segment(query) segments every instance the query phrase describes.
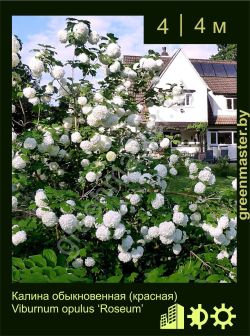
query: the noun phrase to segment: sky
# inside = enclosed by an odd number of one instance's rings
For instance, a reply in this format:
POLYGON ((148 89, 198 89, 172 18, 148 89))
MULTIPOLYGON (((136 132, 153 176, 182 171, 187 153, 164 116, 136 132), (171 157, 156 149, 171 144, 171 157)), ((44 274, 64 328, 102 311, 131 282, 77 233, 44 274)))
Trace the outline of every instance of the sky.
MULTIPOLYGON (((84 19, 90 21, 92 30, 96 30, 101 35, 106 35, 106 33, 111 33, 120 38, 118 42, 121 47, 122 55, 145 55, 150 48, 160 53, 165 45, 170 56, 178 49, 182 48, 185 54, 190 58, 208 58, 217 52, 217 46, 213 44, 168 44, 164 45, 154 44, 143 44, 143 16, 73 16, 76 18, 84 19)), ((63 60, 72 58, 72 49, 66 48, 58 41, 57 32, 65 27, 65 20, 68 16, 12 16, 12 32, 20 38, 24 44, 21 54, 23 63, 27 63, 32 56, 30 52, 39 43, 49 44, 54 46, 58 51, 59 58, 63 60)))

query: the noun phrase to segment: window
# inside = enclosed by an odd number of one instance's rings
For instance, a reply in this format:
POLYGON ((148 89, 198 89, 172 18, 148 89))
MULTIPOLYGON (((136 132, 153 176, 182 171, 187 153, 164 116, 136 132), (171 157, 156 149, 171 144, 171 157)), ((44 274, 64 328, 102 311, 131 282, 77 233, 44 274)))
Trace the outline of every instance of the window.
POLYGON ((233 144, 237 144, 237 132, 233 132, 233 144))
POLYGON ((213 146, 224 145, 228 145, 237 144, 237 132, 235 131, 211 131, 210 134, 210 145, 213 146))
POLYGON ((217 144, 217 141, 216 137, 217 133, 215 132, 211 132, 211 145, 213 145, 217 144))
POLYGON ((232 144, 232 132, 218 132, 218 144, 232 144))
POLYGON ((192 93, 185 93, 185 97, 184 104, 186 106, 191 106, 192 104, 192 93))
POLYGON ((226 98, 227 105, 227 109, 232 110, 236 110, 237 108, 237 98, 226 98))

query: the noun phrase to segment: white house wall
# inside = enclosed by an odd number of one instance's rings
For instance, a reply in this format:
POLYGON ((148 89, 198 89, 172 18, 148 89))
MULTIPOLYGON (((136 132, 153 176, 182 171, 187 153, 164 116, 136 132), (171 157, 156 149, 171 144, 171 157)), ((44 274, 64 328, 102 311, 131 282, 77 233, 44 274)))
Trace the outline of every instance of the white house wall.
POLYGON ((214 117, 215 116, 236 116, 236 110, 231 110, 227 109, 227 106, 226 97, 222 95, 214 95, 212 91, 211 90, 208 94, 209 102, 210 102, 214 117))
POLYGON ((158 107, 154 106, 149 108, 149 113, 155 116, 157 122, 207 122, 208 118, 207 109, 208 111, 207 102, 207 87, 205 83, 193 66, 189 60, 182 51, 179 51, 163 74, 157 86, 159 88, 163 87, 167 83, 176 83, 181 80, 184 85, 184 89, 189 90, 195 90, 192 95, 192 106, 158 107), (181 109, 185 110, 182 114, 180 110, 181 109))

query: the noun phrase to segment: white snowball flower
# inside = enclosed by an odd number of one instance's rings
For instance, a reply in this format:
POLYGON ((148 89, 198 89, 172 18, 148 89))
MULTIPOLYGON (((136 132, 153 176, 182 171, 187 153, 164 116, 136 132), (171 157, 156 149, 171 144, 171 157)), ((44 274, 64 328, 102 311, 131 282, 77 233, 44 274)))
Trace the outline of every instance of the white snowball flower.
POLYGON ((150 142, 148 146, 148 150, 151 151, 156 151, 158 148, 158 144, 155 142, 150 142))
POLYGON ((126 229, 124 225, 123 224, 119 224, 115 229, 113 237, 114 239, 118 239, 117 240, 122 238, 126 231, 126 229))
POLYGON ((60 137, 59 142, 65 146, 68 146, 70 142, 70 139, 68 135, 66 134, 64 134, 60 137))
POLYGON ((146 236, 148 233, 148 227, 146 226, 142 226, 140 230, 141 234, 144 236, 146 236))
POLYGON ((211 174, 210 178, 207 183, 209 184, 207 185, 212 185, 216 182, 216 178, 214 174, 211 174))
POLYGON ((136 194, 132 194, 129 200, 131 201, 129 202, 133 205, 137 205, 140 201, 141 199, 140 195, 136 194))
POLYGON ((206 169, 204 169, 200 171, 198 175, 198 179, 203 182, 208 182, 210 180, 211 176, 212 175, 210 171, 206 169))
POLYGON ((27 87, 23 89, 23 93, 26 98, 30 99, 35 97, 36 93, 35 89, 30 87, 27 87))
POLYGON ((75 268, 81 268, 83 265, 83 259, 81 258, 77 258, 72 262, 72 266, 75 268))
POLYGON ((67 41, 67 36, 68 34, 66 30, 62 30, 58 31, 58 35, 57 33, 60 42, 62 43, 66 43, 67 41))
POLYGON ((36 140, 33 138, 26 138, 23 144, 23 147, 26 149, 32 149, 36 148, 37 144, 36 140))
POLYGON ((175 163, 177 162, 179 158, 178 155, 174 154, 171 154, 169 158, 170 163, 174 164, 175 163))
POLYGON ((237 178, 233 180, 232 183, 232 188, 235 190, 237 190, 237 178))
POLYGON ((16 141, 17 135, 15 132, 12 132, 12 143, 14 143, 16 141))
POLYGON ((197 163, 191 163, 189 166, 189 172, 190 174, 194 174, 197 173, 198 169, 197 165, 195 164, 197 163))
POLYGON ((122 216, 126 214, 128 211, 127 205, 125 204, 121 204, 120 207, 120 212, 122 216))
POLYGON ((174 176, 178 175, 177 174, 177 170, 173 167, 171 169, 170 167, 169 173, 174 176))
POLYGON ((44 70, 44 65, 42 61, 34 57, 30 59, 29 66, 32 72, 32 74, 36 76, 37 77, 41 76, 40 75, 44 70))
POLYGON ((137 248, 133 248, 131 252, 131 256, 133 260, 134 263, 138 261, 138 259, 142 257, 144 252, 144 250, 142 246, 138 246, 137 248))
POLYGON ((17 155, 12 159, 12 167, 19 170, 24 169, 26 166, 26 161, 21 158, 21 156, 17 155))
POLYGON ((33 97, 35 98, 30 98, 28 101, 33 105, 35 106, 39 104, 40 103, 40 99, 37 97, 33 97))
POLYGON ((13 210, 17 209, 18 203, 17 198, 14 196, 12 196, 12 208, 13 210))
POLYGON ((82 159, 81 164, 82 167, 87 167, 90 163, 91 162, 87 159, 82 159))
POLYGON ((115 73, 119 71, 120 71, 121 67, 121 63, 118 61, 116 61, 109 66, 109 70, 111 73, 115 73))
POLYGON ((51 171, 55 171, 56 170, 60 167, 59 166, 57 162, 50 162, 49 164, 49 168, 51 171))
POLYGON ((54 86, 51 84, 47 84, 45 88, 45 93, 48 94, 53 94, 54 92, 54 86))
POLYGON ((114 96, 112 100, 113 103, 118 106, 121 107, 124 105, 124 99, 123 101, 122 97, 118 96, 114 96))
POLYGON ((19 57, 16 53, 12 53, 12 68, 16 67, 19 63, 20 62, 20 58, 19 57))
POLYGON ((195 212, 196 211, 198 207, 197 204, 193 203, 195 204, 190 204, 189 206, 189 210, 193 212, 195 212))
POLYGON ((166 166, 162 164, 159 164, 153 169, 157 171, 157 175, 164 178, 165 177, 167 176, 167 170, 166 166))
POLYGON ((222 251, 218 254, 216 258, 219 260, 221 260, 225 258, 228 258, 229 257, 229 253, 228 255, 227 251, 224 250, 222 251))
POLYGON ((58 219, 55 213, 51 211, 44 211, 41 218, 43 223, 46 227, 53 227, 58 224, 58 219))
POLYGON ((96 236, 99 240, 104 241, 108 241, 110 238, 110 230, 104 225, 99 225, 96 231, 96 236))
POLYGON ((225 229, 229 227, 229 220, 228 216, 224 215, 223 216, 219 218, 218 223, 218 227, 222 229, 225 229))
POLYGON ((84 262, 86 267, 93 267, 95 264, 95 260, 91 257, 87 257, 84 262))
POLYGON ((201 182, 199 182, 195 185, 194 190, 194 192, 198 194, 201 194, 205 192, 206 188, 205 184, 201 182))
POLYGON ((13 245, 17 246, 18 245, 26 241, 27 239, 27 237, 26 232, 22 230, 23 231, 19 231, 12 235, 12 241, 13 245))
POLYGON ((159 228, 159 235, 168 237, 172 236, 175 232, 176 228, 173 222, 171 221, 167 221, 160 223, 159 228))
POLYGON ((112 152, 114 151, 109 151, 106 155, 106 157, 107 161, 111 162, 115 161, 116 157, 116 153, 112 152))
POLYGON ((177 211, 176 210, 173 214, 173 222, 178 225, 183 225, 185 222, 185 217, 184 213, 177 211))
POLYGON ((144 58, 144 57, 140 59, 139 64, 142 69, 147 70, 153 70, 155 68, 156 64, 154 60, 155 59, 149 58, 144 58))
POLYGON ((121 214, 118 212, 111 210, 104 214, 103 219, 103 224, 108 227, 113 228, 117 227, 120 223, 121 219, 121 214))
POLYGON ((232 257, 231 258, 231 264, 236 267, 237 265, 237 248, 236 248, 233 253, 232 257))
POLYGON ((237 232, 234 228, 230 228, 230 229, 225 231, 225 235, 228 240, 232 240, 236 238, 237 234, 237 232))
POLYGON ((12 35, 12 52, 14 53, 18 53, 20 50, 21 46, 18 40, 15 35, 12 35))
POLYGON ((167 245, 172 244, 173 242, 173 236, 164 236, 160 235, 159 238, 162 244, 167 245))
POLYGON ((139 126, 142 120, 140 115, 138 114, 130 114, 127 118, 126 123, 127 121, 127 124, 133 127, 139 126))
POLYGON ((103 102, 104 98, 102 94, 98 92, 97 91, 94 95, 93 100, 94 98, 94 101, 99 103, 103 102))
POLYGON ((115 58, 119 58, 121 54, 120 46, 118 44, 114 43, 110 43, 107 48, 105 53, 110 57, 115 58))
POLYGON ((118 254, 118 258, 121 262, 126 263, 130 261, 131 261, 132 257, 131 253, 127 252, 123 252, 125 251, 121 252, 118 254))
POLYGON ((180 244, 174 244, 173 247, 173 252, 176 256, 177 255, 181 252, 182 248, 180 244))
POLYGON ((71 141, 74 143, 80 143, 82 141, 82 137, 80 133, 76 131, 77 132, 73 132, 71 135, 71 141))
POLYGON ((195 222, 199 222, 201 219, 201 214, 198 212, 194 212, 190 217, 191 221, 195 222))
POLYGON ((102 105, 98 105, 94 107, 91 114, 93 118, 97 120, 98 121, 105 119, 108 116, 109 112, 109 111, 106 106, 102 105))
POLYGON ((75 37, 76 38, 80 40, 84 40, 86 43, 85 38, 87 41, 87 37, 89 33, 89 29, 87 25, 85 23, 81 22, 80 22, 76 24, 75 24, 73 28, 73 33, 75 37))
POLYGON ((136 183, 138 183, 141 177, 141 173, 136 171, 137 172, 134 172, 128 173, 127 177, 129 182, 136 183))
POLYGON ((94 182, 97 178, 97 174, 94 172, 88 172, 86 175, 86 180, 89 182, 94 182))
POLYGON ((88 55, 84 53, 83 53, 79 55, 78 58, 79 61, 84 64, 88 64, 90 60, 89 59, 88 55))
POLYGON ((90 33, 88 38, 88 42, 93 45, 98 43, 100 39, 100 37, 98 33, 94 31, 90 31, 92 32, 90 33))
POLYGON ((156 226, 152 226, 154 227, 150 227, 148 230, 148 236, 150 239, 157 238, 159 235, 159 228, 156 226))
POLYGON ((63 214, 59 219, 59 223, 63 231, 64 231, 69 234, 72 234, 75 230, 77 227, 78 221, 76 217, 72 214, 63 214))
POLYGON ((168 148, 170 144, 170 140, 168 138, 164 138, 160 143, 160 147, 163 148, 168 148))
POLYGON ((80 147, 84 152, 88 154, 92 152, 91 151, 93 147, 92 143, 90 141, 86 140, 84 142, 83 140, 80 144, 80 147))
POLYGON ((37 207, 42 208, 47 206, 47 197, 43 189, 39 189, 36 191, 35 198, 35 202, 37 206, 37 207))
POLYGON ((112 141, 110 137, 109 139, 109 137, 105 135, 101 135, 101 140, 99 144, 99 150, 104 151, 109 151, 109 149, 110 149, 112 145, 112 141))
POLYGON ((140 150, 140 146, 137 140, 130 139, 126 142, 125 147, 125 151, 132 154, 137 154, 140 150))
POLYGON ((209 230, 210 235, 215 238, 217 238, 223 234, 223 230, 219 227, 213 227, 211 226, 209 230))
POLYGON ((78 97, 78 101, 77 99, 79 105, 83 106, 87 104, 87 98, 83 96, 78 97))
POLYGON ((63 78, 65 74, 65 71, 62 66, 57 66, 57 65, 53 67, 51 73, 51 74, 53 78, 58 80, 63 78))
POLYGON ((183 233, 180 229, 176 229, 173 234, 173 241, 176 243, 180 243, 184 241, 186 239, 183 239, 184 234, 183 233))
POLYGON ((122 241, 122 242, 121 246, 122 250, 127 251, 131 248, 134 242, 133 238, 129 235, 127 235, 122 241))
POLYGON ((164 197, 162 194, 158 193, 157 192, 155 199, 151 201, 151 204, 154 209, 158 209, 163 206, 165 202, 164 197))

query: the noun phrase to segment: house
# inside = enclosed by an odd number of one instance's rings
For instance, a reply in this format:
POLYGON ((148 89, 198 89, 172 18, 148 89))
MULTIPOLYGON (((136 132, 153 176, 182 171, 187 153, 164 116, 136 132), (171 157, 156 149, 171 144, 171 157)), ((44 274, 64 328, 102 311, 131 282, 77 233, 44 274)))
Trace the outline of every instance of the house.
MULTIPOLYGON (((193 156, 197 155, 200 149, 199 139, 199 135, 195 129, 191 129, 187 126, 199 123, 205 123, 207 127, 205 139, 205 149, 213 151, 213 155, 216 159, 222 155, 227 154, 232 161, 236 160, 237 150, 237 134, 236 130, 237 118, 237 63, 234 61, 225 61, 201 59, 189 59, 180 48, 172 57, 168 56, 165 47, 160 58, 163 60, 163 68, 159 76, 160 79, 156 87, 164 89, 168 83, 182 83, 183 87, 183 99, 181 104, 175 104, 171 106, 153 106, 148 108, 147 112, 149 116, 154 116, 156 121, 156 126, 160 128, 165 134, 172 135, 179 135, 181 143, 175 149, 193 156)), ((124 56, 124 63, 128 65, 137 62, 142 56, 124 56)))

